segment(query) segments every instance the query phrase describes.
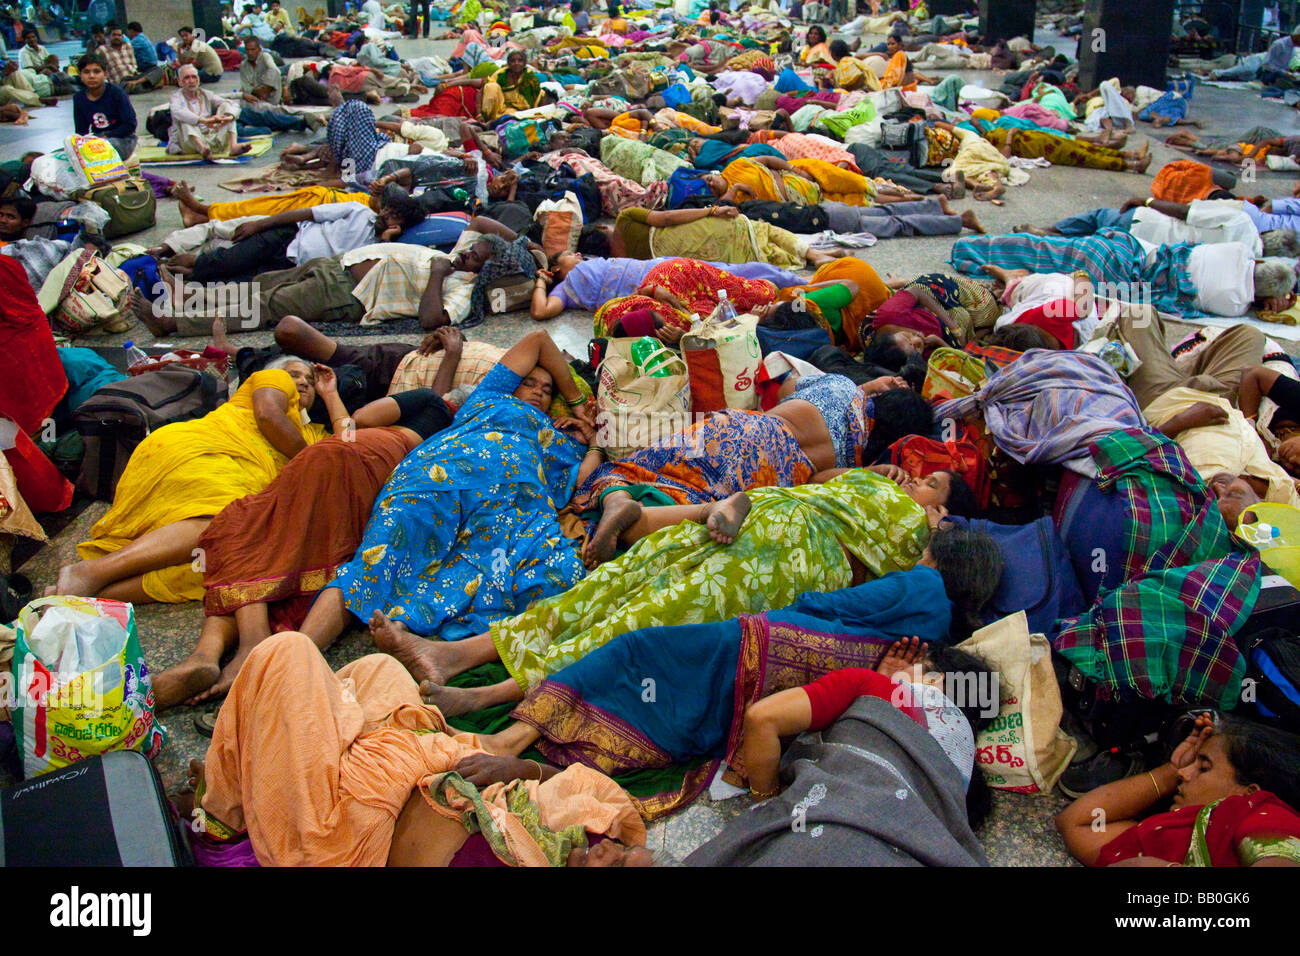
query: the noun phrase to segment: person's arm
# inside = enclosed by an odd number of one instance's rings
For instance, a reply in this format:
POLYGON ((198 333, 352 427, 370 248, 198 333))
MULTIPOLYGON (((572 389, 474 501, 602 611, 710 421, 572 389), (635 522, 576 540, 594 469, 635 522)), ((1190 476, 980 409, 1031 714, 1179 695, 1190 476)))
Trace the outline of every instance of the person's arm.
POLYGON ((498 236, 509 242, 514 242, 519 235, 500 222, 485 216, 475 216, 466 227, 469 231, 477 232, 481 234, 490 234, 498 236))
POLYGON ((384 397, 368 403, 351 416, 356 429, 382 427, 395 425, 401 417, 401 410, 396 400, 391 397, 384 397))
POLYGON ((192 124, 198 124, 201 118, 198 114, 189 109, 184 94, 178 90, 171 95, 169 105, 173 120, 181 123, 192 124))
POLYGON ((730 206, 712 206, 695 209, 681 209, 669 211, 653 211, 648 214, 645 221, 648 226, 655 228, 691 223, 712 216, 724 218, 735 218, 739 213, 739 208, 730 206))
POLYGON ((528 759, 506 756, 498 756, 486 753, 473 753, 461 759, 453 769, 469 783, 480 788, 496 783, 509 783, 516 780, 546 780, 562 772, 559 768, 528 759))
POLYGON ((812 706, 808 693, 800 686, 771 695, 750 705, 743 718, 742 758, 751 791, 755 797, 764 798, 775 795, 779 788, 779 767, 781 755, 781 738, 798 735, 809 729, 812 723, 812 706))
POLYGON ((443 396, 452 390, 455 375, 462 357, 464 338, 459 330, 445 325, 434 333, 438 338, 444 352, 444 356, 431 387, 436 394, 443 396))
POLYGON ((953 328, 955 323, 949 313, 935 298, 929 289, 920 285, 908 286, 906 290, 914 296, 920 306, 935 315, 946 328, 953 328))
POLYGON ((331 421, 331 433, 336 436, 343 436, 349 428, 356 428, 354 423, 341 399, 337 389, 337 380, 334 370, 329 366, 322 364, 313 364, 315 375, 315 389, 318 396, 323 400, 331 421))
POLYGON ((128 95, 119 87, 113 86, 113 93, 116 100, 119 120, 106 135, 124 137, 137 135, 138 120, 128 95))
POLYGON ((265 387, 254 390, 252 398, 253 410, 258 429, 272 446, 287 458, 291 458, 308 446, 298 427, 288 418, 289 397, 277 388, 265 387))
POLYGON ((1257 419, 1259 407, 1263 397, 1267 396, 1280 375, 1277 371, 1261 366, 1252 366, 1243 372, 1238 394, 1238 406, 1243 415, 1248 419, 1257 419))
POLYGON ((548 293, 547 284, 549 273, 544 270, 540 270, 537 276, 530 304, 530 316, 537 321, 542 321, 554 318, 564 312, 565 302, 561 297, 548 293))
POLYGON ((559 349, 545 330, 538 329, 526 334, 522 340, 505 353, 501 360, 502 364, 521 377, 526 376, 536 367, 540 366, 551 375, 557 391, 572 408, 587 402, 573 381, 570 366, 559 349))
POLYGON ((238 241, 248 238, 257 233, 282 226, 290 225, 309 220, 314 220, 313 213, 315 206, 306 208, 290 210, 270 216, 244 222, 237 226, 232 236, 233 241, 238 241))
POLYGON ((450 319, 443 306, 443 282, 453 271, 450 259, 440 256, 431 263, 429 280, 418 307, 418 319, 422 328, 431 330, 450 324, 450 319))
POLYGON ((473 79, 465 78, 442 83, 439 88, 442 90, 460 86, 466 86, 481 90, 487 80, 483 78, 473 79))
POLYGON ((1107 784, 1077 799, 1056 817, 1056 824, 1071 855, 1085 865, 1093 865, 1104 847, 1122 833, 1138 824, 1137 816, 1159 801, 1172 796, 1178 785, 1178 773, 1171 763, 1152 771, 1107 784))

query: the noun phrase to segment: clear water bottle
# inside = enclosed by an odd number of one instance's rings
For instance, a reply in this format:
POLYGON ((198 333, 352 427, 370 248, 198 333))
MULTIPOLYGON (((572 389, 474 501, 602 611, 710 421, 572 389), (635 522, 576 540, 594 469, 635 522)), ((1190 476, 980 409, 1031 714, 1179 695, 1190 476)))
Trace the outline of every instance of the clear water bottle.
POLYGON ((134 341, 127 341, 123 347, 125 351, 128 370, 136 367, 136 366, 149 364, 151 360, 147 353, 135 345, 134 341))
POLYGON ((726 289, 719 289, 717 294, 718 298, 718 305, 711 317, 711 321, 724 322, 735 321, 737 317, 735 310, 729 301, 728 295, 726 289))

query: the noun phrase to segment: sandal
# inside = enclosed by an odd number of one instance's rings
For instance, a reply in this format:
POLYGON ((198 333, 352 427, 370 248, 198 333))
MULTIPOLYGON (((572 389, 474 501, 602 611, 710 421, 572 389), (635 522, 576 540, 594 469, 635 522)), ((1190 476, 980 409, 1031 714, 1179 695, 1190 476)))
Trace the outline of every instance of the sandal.
POLYGON ((7 575, 0 575, 0 621, 7 623, 16 620, 22 610, 31 599, 33 587, 31 581, 23 575, 15 573, 7 575))
POLYGON ((193 724, 197 732, 201 735, 210 739, 213 735, 219 711, 217 710, 197 714, 193 719, 193 724))

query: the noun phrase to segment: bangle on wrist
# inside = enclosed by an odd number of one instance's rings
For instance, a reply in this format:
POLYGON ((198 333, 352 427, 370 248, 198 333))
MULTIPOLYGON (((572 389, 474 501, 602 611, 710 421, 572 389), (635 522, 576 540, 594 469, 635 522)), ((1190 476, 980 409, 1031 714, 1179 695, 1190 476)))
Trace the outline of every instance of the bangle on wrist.
POLYGON ((579 396, 579 398, 574 400, 565 399, 566 405, 571 408, 576 408, 586 404, 590 401, 590 397, 584 394, 579 396))

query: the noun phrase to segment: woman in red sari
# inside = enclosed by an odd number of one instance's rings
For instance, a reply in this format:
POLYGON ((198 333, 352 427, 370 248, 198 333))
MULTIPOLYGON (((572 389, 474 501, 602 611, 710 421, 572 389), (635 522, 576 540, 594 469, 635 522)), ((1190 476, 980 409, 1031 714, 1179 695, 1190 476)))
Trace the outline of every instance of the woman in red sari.
POLYGON ((29 436, 41 429, 68 388, 68 381, 58 355, 50 325, 22 266, 16 258, 0 255, 0 354, 6 359, 6 374, 0 377, 0 417, 11 421, 18 427, 13 446, 5 451, 21 495, 34 512, 54 512, 63 510, 71 503, 73 489, 29 436))
POLYGON ((1300 866, 1300 772, 1300 736, 1245 720, 1201 714, 1191 734, 1175 750, 1168 764, 1095 789, 1064 809, 1056 821, 1071 854, 1082 863, 1094 866, 1300 866), (1172 797, 1172 810, 1138 819, 1148 810, 1172 797))
POLYGON ((687 258, 671 258, 659 263, 648 272, 638 291, 642 295, 664 302, 687 313, 706 315, 716 307, 719 301, 718 292, 725 289, 729 300, 737 313, 747 313, 756 307, 773 302, 778 290, 774 283, 763 279, 745 279, 727 272, 709 263, 687 258))

